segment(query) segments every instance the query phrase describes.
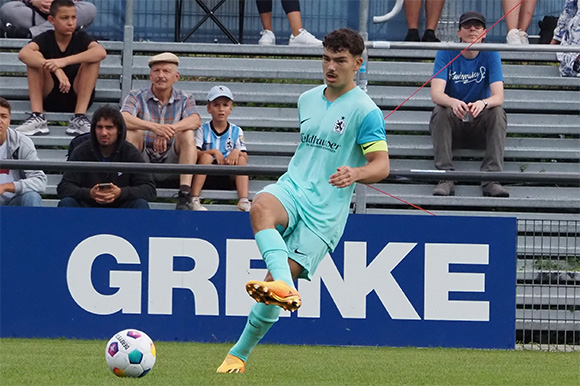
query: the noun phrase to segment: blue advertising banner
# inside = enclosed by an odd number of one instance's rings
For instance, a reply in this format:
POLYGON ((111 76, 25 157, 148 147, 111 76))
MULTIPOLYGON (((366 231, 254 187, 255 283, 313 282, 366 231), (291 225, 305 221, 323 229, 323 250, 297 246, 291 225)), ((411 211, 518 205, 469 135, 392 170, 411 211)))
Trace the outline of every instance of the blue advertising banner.
MULTIPOLYGON (((214 342, 236 341, 254 301, 245 293, 244 284, 249 280, 263 280, 266 270, 253 237, 248 214, 232 212, 201 212, 1 207, 0 212, 0 337, 56 337, 104 339, 123 329, 136 328, 147 332, 154 340, 214 342)), ((285 312, 263 341, 289 344, 362 345, 440 347, 513 348, 515 344, 516 219, 500 218, 400 215, 351 215, 344 235, 336 250, 321 263, 312 281, 298 281, 303 304, 295 314, 285 312), (278 334, 286 328, 293 334, 278 334)))

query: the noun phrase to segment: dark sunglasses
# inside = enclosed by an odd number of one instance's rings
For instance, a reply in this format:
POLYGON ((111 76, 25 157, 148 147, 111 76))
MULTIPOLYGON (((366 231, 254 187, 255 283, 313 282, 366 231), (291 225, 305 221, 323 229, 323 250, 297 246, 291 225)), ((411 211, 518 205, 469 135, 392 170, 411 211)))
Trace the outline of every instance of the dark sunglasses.
POLYGON ((478 21, 467 21, 461 25, 461 28, 468 29, 474 27, 477 29, 481 29, 485 28, 484 24, 478 21))

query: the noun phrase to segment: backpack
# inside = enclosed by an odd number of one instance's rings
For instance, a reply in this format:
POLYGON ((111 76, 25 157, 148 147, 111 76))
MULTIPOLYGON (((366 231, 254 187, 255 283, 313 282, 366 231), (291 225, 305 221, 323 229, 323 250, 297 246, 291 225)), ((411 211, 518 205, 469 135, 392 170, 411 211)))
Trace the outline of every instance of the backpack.
POLYGON ((553 37, 553 33, 557 25, 558 17, 552 16, 544 16, 543 20, 538 22, 540 29, 540 33, 539 44, 550 44, 553 37))
POLYGON ((90 134, 90 132, 78 135, 72 139, 70 143, 69 142, 68 151, 66 157, 67 161, 69 160, 75 148, 76 148, 82 143, 90 139, 91 132, 90 134))

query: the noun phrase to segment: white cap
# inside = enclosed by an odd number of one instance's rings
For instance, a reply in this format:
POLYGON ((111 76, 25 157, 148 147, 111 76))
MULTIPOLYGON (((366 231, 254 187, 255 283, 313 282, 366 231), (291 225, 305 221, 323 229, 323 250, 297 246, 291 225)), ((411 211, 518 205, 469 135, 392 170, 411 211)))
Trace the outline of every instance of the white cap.
POLYGON ((233 95, 231 91, 228 87, 222 85, 218 85, 218 86, 211 87, 213 88, 209 91, 207 98, 208 101, 213 101, 219 97, 226 97, 233 101, 234 100, 233 95))

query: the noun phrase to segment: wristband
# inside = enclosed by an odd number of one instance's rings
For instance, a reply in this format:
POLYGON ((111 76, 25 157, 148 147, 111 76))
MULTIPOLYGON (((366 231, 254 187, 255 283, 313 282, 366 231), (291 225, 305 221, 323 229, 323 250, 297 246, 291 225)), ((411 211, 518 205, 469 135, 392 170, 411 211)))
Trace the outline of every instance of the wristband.
POLYGON ((484 99, 480 100, 484 103, 484 110, 487 108, 488 104, 488 102, 484 99))

